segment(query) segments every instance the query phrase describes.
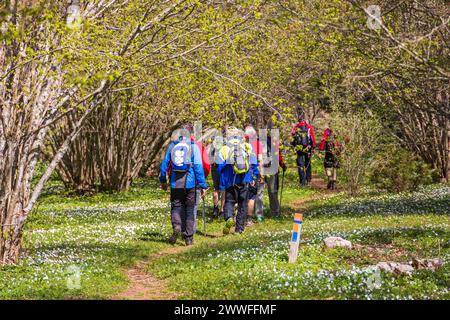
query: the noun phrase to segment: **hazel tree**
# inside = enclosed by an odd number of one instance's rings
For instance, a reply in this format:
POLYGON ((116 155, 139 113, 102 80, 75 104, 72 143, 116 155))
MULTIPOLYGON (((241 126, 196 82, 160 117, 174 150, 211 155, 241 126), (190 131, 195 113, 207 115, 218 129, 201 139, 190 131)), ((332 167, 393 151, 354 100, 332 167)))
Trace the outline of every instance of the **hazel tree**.
MULTIPOLYGON (((11 0, 1 4, 0 87, 0 264, 16 263, 20 256, 24 224, 42 192, 48 180, 81 132, 86 122, 96 109, 114 97, 115 93, 126 87, 146 87, 162 79, 185 71, 181 62, 183 58, 214 45, 214 41, 235 31, 245 19, 246 14, 254 9, 254 1, 238 1, 235 5, 245 9, 243 15, 222 24, 221 31, 217 30, 218 21, 210 19, 205 13, 221 9, 232 11, 234 7, 222 2, 185 0, 145 1, 140 0, 128 1, 71 1, 68 9, 67 1, 11 0), (72 119, 70 126, 60 132, 60 139, 52 153, 47 166, 42 176, 36 176, 36 167, 47 139, 69 115, 72 119)), ((166 94, 172 95, 170 87, 166 94)))

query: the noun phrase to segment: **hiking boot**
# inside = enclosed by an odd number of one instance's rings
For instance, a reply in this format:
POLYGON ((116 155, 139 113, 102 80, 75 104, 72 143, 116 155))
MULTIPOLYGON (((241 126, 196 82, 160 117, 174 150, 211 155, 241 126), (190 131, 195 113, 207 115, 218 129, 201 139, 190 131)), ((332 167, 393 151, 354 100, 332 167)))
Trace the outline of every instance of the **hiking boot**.
POLYGON ((328 190, 332 188, 332 181, 329 181, 327 185, 327 188, 328 190))
POLYGON ((336 181, 332 181, 331 188, 332 190, 336 190, 336 181))
POLYGON ((250 227, 254 225, 254 223, 252 219, 250 217, 246 222, 246 227, 250 227))
POLYGON ((187 239, 185 239, 185 245, 188 246, 192 246, 193 244, 193 239, 189 238, 187 239))
POLYGON ((223 234, 226 235, 230 233, 230 229, 234 226, 235 226, 235 223, 233 219, 231 218, 229 218, 226 222, 223 228, 223 234))
POLYGON ((180 231, 176 230, 174 230, 172 235, 169 239, 168 242, 171 244, 175 244, 179 235, 180 235, 180 231))

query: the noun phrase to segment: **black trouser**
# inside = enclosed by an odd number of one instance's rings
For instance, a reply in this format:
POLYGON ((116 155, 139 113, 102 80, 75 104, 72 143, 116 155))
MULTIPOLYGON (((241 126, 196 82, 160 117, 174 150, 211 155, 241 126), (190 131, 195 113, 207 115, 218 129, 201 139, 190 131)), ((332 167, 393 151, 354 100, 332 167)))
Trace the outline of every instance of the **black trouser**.
POLYGON ((217 164, 211 164, 211 174, 213 182, 214 190, 215 191, 219 191, 220 189, 220 176, 218 173, 218 168, 217 164))
POLYGON ((234 211, 234 207, 236 203, 238 204, 236 220, 236 225, 235 232, 243 232, 245 228, 245 223, 247 218, 248 202, 248 184, 243 185, 241 184, 239 185, 235 185, 226 189, 225 194, 225 204, 224 215, 225 221, 233 217, 234 211))
POLYGON ((171 218, 172 226, 174 231, 181 232, 184 239, 192 239, 195 232, 195 214, 194 209, 196 201, 196 192, 195 188, 187 189, 179 188, 171 189, 171 218))
POLYGON ((300 182, 301 185, 305 185, 310 181, 312 176, 311 169, 311 161, 312 155, 311 153, 307 153, 297 152, 297 164, 300 182))

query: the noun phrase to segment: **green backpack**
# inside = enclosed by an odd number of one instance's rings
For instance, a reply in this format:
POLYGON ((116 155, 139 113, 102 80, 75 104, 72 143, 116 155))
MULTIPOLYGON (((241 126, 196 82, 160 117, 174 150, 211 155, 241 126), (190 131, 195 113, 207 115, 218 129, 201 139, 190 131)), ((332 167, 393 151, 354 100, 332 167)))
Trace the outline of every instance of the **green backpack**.
POLYGON ((229 159, 233 165, 233 169, 236 174, 245 174, 250 168, 250 163, 249 159, 250 155, 250 151, 245 143, 237 139, 233 139, 228 142, 228 147, 230 148, 229 159))

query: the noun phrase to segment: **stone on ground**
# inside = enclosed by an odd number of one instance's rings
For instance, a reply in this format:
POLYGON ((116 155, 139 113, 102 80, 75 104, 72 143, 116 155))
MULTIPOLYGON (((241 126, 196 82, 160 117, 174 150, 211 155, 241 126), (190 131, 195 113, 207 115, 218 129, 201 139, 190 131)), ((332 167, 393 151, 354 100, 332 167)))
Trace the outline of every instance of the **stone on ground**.
POLYGON ((424 269, 428 270, 435 271, 440 268, 443 264, 443 262, 441 259, 437 258, 433 259, 413 259, 413 264, 414 268, 419 269, 424 269))
POLYGON ((336 237, 333 236, 329 237, 328 237, 323 240, 326 247, 329 248, 344 247, 350 249, 352 248, 352 244, 351 242, 340 237, 336 237))
POLYGON ((382 270, 389 273, 396 275, 404 274, 409 275, 414 271, 414 269, 411 265, 394 262, 380 262, 375 266, 382 270))

